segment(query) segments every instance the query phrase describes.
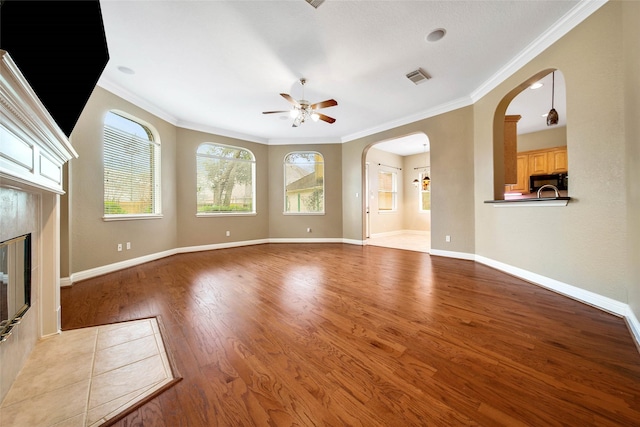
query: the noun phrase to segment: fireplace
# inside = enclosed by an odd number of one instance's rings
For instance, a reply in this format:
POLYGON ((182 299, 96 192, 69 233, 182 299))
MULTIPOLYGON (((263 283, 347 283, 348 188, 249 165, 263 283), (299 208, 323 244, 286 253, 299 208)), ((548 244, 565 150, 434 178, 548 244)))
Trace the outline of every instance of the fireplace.
MULTIPOLYGON (((4 282, 5 272, 9 274, 8 282, 13 280, 11 270, 22 270, 23 291, 22 296, 2 304, 7 313, 2 319, 0 349, 1 370, 0 381, 0 402, 4 398, 38 340, 60 332, 59 264, 60 260, 60 195, 64 193, 62 176, 64 164, 77 156, 67 137, 59 128, 6 51, 0 50, 0 138, 0 242, 4 243, 4 252, 12 251, 19 254, 11 257, 14 263, 2 269, 4 282), (26 259, 25 250, 30 254, 26 259)), ((20 293, 19 288, 11 289, 7 287, 7 299, 20 293)))
POLYGON ((0 342, 5 342, 12 333, 12 329, 21 322, 23 317, 31 305, 31 233, 0 242, 0 342))

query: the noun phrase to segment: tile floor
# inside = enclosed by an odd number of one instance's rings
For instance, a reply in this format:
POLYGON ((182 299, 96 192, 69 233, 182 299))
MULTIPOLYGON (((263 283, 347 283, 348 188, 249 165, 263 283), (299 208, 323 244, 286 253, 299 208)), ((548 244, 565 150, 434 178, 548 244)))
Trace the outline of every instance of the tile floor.
POLYGON ((172 371, 156 318, 145 319, 67 331, 55 336, 39 341, 0 407, 0 426, 25 427, 98 427, 144 400, 152 394, 176 381, 172 371))
POLYGON ((368 245, 388 247, 392 248, 416 251, 429 253, 431 249, 431 241, 430 232, 423 232, 419 233, 402 233, 372 237, 367 240, 368 245))

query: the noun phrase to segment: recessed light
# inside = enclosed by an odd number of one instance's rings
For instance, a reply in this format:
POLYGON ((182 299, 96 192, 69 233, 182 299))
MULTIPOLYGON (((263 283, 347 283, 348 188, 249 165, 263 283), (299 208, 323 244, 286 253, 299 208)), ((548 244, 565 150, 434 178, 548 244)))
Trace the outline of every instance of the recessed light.
POLYGON ((528 87, 533 90, 541 88, 543 85, 543 83, 539 82, 537 82, 533 84, 528 87))
POLYGON ((429 42, 434 42, 438 41, 444 37, 446 33, 446 29, 441 28, 434 30, 431 32, 426 36, 426 40, 429 42))
POLYGON ((132 69, 128 67, 124 66, 118 66, 118 70, 123 73, 126 74, 132 75, 136 72, 132 69))

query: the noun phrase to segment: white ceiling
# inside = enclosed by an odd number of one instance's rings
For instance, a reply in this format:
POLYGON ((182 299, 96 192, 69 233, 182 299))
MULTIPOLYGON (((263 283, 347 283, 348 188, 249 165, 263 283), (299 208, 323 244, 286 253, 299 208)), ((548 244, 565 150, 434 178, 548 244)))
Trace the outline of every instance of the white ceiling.
MULTIPOLYGON (((101 86, 178 126, 270 144, 319 142, 324 143, 343 142, 471 104, 601 6, 605 1, 556 0, 428 1, 391 0, 387 1, 326 0, 317 10, 303 0, 219 1, 128 1, 102 0, 101 5, 110 59, 99 82, 101 86), (280 93, 287 93, 297 100, 302 97, 301 77, 307 78, 303 96, 313 103, 332 98, 339 104, 320 111, 336 119, 336 123, 308 122, 294 128, 287 114, 261 114, 270 110, 287 110, 290 106, 280 93), (425 70, 432 78, 418 85, 407 79, 406 74, 419 68, 425 70), (441 27, 447 34, 437 43, 425 39, 430 32, 441 27), (133 70, 134 75, 120 71, 121 66, 133 70)), ((423 140, 416 139, 414 153, 423 152, 423 140)), ((543 97, 544 104, 535 109, 550 110, 550 98, 543 97)), ((556 92, 556 108, 563 117, 559 107, 559 96, 556 92)), ((556 72, 556 91, 562 85, 556 72)))

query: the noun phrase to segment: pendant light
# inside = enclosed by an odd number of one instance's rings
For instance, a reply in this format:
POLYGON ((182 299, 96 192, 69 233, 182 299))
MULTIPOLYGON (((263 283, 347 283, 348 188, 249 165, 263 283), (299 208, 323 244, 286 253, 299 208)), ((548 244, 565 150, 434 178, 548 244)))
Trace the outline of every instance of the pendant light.
POLYGON ((547 116, 547 126, 557 125, 558 123, 558 114, 554 107, 554 91, 555 82, 554 80, 555 72, 556 71, 552 72, 552 107, 547 116))

